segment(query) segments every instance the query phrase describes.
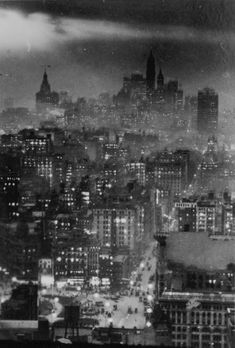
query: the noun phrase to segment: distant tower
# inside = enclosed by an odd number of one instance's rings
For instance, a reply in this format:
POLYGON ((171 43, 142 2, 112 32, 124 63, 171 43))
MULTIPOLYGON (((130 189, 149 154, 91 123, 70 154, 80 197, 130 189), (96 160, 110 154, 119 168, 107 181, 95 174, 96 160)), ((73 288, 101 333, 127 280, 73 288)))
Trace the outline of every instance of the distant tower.
POLYGON ((157 78, 157 87, 158 89, 162 89, 164 86, 164 78, 161 68, 160 68, 157 78))
POLYGON ((214 134, 217 132, 218 124, 218 95, 213 89, 207 88, 202 89, 204 90, 199 90, 198 93, 198 111, 197 115, 198 127, 198 131, 201 133, 214 134))
POLYGON ((51 91, 51 89, 50 85, 48 81, 48 78, 46 70, 45 70, 43 75, 43 79, 40 87, 40 91, 37 93, 36 94, 36 106, 38 110, 42 110, 46 107, 51 106, 57 106, 59 102, 59 95, 57 92, 51 91))
POLYGON ((40 91, 41 93, 46 95, 51 93, 51 89, 50 85, 48 81, 48 78, 46 70, 44 72, 43 79, 41 84, 40 91))
POLYGON ((152 50, 151 51, 147 61, 146 78, 146 83, 147 91, 150 95, 154 92, 155 86, 155 73, 156 75, 155 68, 155 59, 153 55, 152 50))

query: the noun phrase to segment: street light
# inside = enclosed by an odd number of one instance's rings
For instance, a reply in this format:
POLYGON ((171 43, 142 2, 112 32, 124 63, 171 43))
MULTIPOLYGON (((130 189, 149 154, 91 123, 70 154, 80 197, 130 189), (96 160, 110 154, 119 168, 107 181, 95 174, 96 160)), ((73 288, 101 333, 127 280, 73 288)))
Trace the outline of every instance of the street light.
POLYGON ((108 320, 109 324, 113 323, 113 318, 108 318, 108 320))
POLYGON ((148 321, 147 320, 146 325, 148 328, 151 327, 151 323, 152 322, 148 321))

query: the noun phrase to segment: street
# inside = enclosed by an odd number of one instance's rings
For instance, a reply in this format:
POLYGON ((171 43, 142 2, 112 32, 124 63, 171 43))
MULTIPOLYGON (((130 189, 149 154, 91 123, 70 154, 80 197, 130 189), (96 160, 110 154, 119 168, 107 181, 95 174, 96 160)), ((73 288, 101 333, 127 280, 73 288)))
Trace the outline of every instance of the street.
MULTIPOLYGON (((80 303, 82 309, 86 307, 90 308, 90 312, 85 310, 83 311, 82 318, 91 317, 98 320, 100 327, 109 327, 111 323, 113 327, 121 328, 122 327, 129 329, 133 328, 142 329, 151 325, 147 315, 151 314, 154 297, 155 287, 156 255, 155 257, 154 248, 156 248, 156 242, 154 241, 146 251, 136 271, 133 271, 130 278, 130 284, 124 292, 116 293, 116 295, 98 293, 100 292, 84 294, 80 292, 73 298, 73 302, 78 304, 80 303), (98 310, 96 303, 99 302, 101 305, 98 310)), ((61 303, 61 294, 53 290, 54 296, 50 300, 53 306, 53 312, 46 316, 46 317, 51 324, 62 319, 61 314, 63 310, 63 303, 61 303)))

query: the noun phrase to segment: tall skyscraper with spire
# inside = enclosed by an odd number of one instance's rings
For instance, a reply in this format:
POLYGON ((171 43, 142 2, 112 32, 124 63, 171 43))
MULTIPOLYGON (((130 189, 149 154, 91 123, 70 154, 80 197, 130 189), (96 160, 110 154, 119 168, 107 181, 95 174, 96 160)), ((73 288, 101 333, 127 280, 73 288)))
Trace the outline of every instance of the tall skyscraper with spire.
POLYGON ((41 93, 48 94, 48 96, 51 92, 51 88, 50 85, 48 81, 48 76, 46 70, 44 72, 43 79, 41 84, 40 91, 41 93))
POLYGON ((160 68, 157 78, 157 88, 159 89, 163 89, 164 87, 164 78, 161 68, 160 68))
POLYGON ((155 89, 155 77, 156 73, 155 68, 155 58, 154 58, 152 50, 151 49, 147 62, 146 77, 146 81, 147 93, 150 95, 152 95, 155 89))
POLYGON ((51 91, 51 89, 50 85, 48 81, 48 76, 46 70, 45 70, 43 75, 43 79, 40 87, 40 91, 36 93, 36 106, 38 110, 41 110, 46 107, 53 106, 57 106, 59 102, 59 95, 57 92, 51 91))

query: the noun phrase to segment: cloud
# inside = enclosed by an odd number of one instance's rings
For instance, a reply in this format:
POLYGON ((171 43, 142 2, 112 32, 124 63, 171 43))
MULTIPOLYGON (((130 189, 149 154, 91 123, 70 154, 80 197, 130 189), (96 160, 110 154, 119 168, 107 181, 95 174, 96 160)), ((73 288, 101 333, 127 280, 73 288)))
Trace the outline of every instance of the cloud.
POLYGON ((224 42, 234 44, 234 36, 232 32, 211 31, 182 26, 156 25, 150 25, 149 27, 138 25, 130 25, 109 21, 81 19, 61 17, 52 17, 46 14, 36 13, 26 15, 22 12, 14 10, 8 10, 0 9, 0 51, 13 50, 11 51, 51 50, 60 45, 72 41, 82 42, 94 40, 98 41, 107 40, 148 40, 171 41, 177 41, 197 43, 209 43, 220 44, 224 42))

